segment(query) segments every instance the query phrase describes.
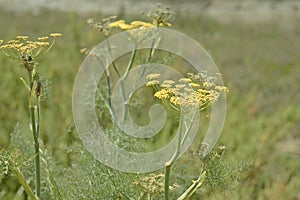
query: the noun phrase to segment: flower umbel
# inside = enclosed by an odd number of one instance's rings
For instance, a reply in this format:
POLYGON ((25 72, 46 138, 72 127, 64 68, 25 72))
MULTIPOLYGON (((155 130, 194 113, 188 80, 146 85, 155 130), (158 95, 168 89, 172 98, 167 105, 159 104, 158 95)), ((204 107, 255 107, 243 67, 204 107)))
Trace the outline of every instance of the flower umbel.
POLYGON ((42 84, 38 73, 36 68, 38 64, 34 61, 43 53, 46 53, 50 50, 54 43, 56 38, 62 35, 58 33, 54 33, 49 35, 53 38, 51 45, 49 41, 48 36, 40 37, 35 41, 29 40, 29 36, 17 36, 16 39, 10 40, 5 44, 1 44, 4 42, 1 39, 0 44, 0 50, 6 54, 10 58, 19 62, 22 67, 27 70, 28 79, 27 83, 24 78, 20 78, 29 92, 29 107, 31 123, 31 131, 33 135, 34 147, 35 155, 34 153, 35 173, 35 195, 27 183, 23 175, 19 169, 14 171, 16 174, 28 195, 31 199, 40 199, 41 193, 41 176, 40 153, 40 142, 39 138, 40 132, 40 100, 42 89, 42 84))
POLYGON ((58 33, 54 33, 49 35, 54 38, 50 42, 48 36, 40 37, 36 40, 35 41, 29 40, 29 36, 17 36, 16 39, 10 40, 5 44, 3 44, 3 40, 0 40, 0 50, 1 50, 9 57, 14 60, 17 60, 20 64, 22 66, 26 69, 30 71, 32 71, 33 65, 37 64, 33 62, 40 56, 43 52, 45 53, 49 51, 53 45, 55 41, 55 38, 59 37, 62 35, 58 33))
POLYGON ((165 80, 160 84, 160 80, 155 80, 160 77, 160 74, 149 74, 147 77, 149 80, 145 86, 153 86, 156 90, 154 96, 159 99, 165 102, 169 102, 175 109, 179 106, 190 104, 199 106, 200 109, 205 109, 209 105, 214 102, 218 100, 222 92, 228 92, 228 88, 224 86, 220 86, 213 82, 215 79, 215 77, 205 75, 204 73, 200 73, 196 74, 189 73, 187 78, 181 78, 176 82, 172 80, 165 80))

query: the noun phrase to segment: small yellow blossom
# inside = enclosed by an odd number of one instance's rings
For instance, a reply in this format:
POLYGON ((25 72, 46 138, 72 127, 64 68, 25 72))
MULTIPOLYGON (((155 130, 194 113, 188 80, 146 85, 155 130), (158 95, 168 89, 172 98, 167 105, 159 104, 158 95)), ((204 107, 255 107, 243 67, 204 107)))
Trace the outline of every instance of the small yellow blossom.
POLYGON ((6 43, 9 44, 15 44, 21 42, 18 40, 10 40, 6 43))
POLYGON ((153 28, 154 26, 153 24, 141 21, 134 21, 129 24, 127 24, 126 25, 125 20, 120 20, 113 22, 109 24, 109 27, 112 28, 119 28, 124 30, 128 30, 138 28, 153 28))
POLYGON ((209 88, 217 86, 213 83, 211 82, 205 82, 204 81, 203 86, 209 88))
POLYGON ((154 28, 154 25, 150 23, 139 21, 133 21, 132 23, 131 21, 131 26, 135 28, 139 27, 146 28, 154 28))
POLYGON ((3 40, 0 40, 0 46, 3 42, 3 40))
POLYGON ((117 28, 121 25, 119 24, 125 24, 125 20, 120 20, 113 22, 109 24, 109 27, 112 28, 117 28))
POLYGON ((157 80, 153 80, 148 82, 147 82, 146 86, 153 86, 159 84, 159 81, 157 80))
POLYGON ((163 84, 173 85, 175 82, 172 80, 167 80, 163 81, 163 84))
POLYGON ((189 78, 181 78, 180 77, 179 82, 191 82, 193 81, 189 78))
POLYGON ((127 24, 119 24, 119 28, 124 30, 128 30, 133 28, 133 27, 127 24))
POLYGON ((17 36, 16 39, 21 40, 26 40, 30 37, 26 36, 17 36))
POLYGON ((128 30, 134 28, 130 25, 125 23, 125 20, 120 20, 113 22, 109 24, 109 27, 112 28, 119 28, 124 30, 128 30))
POLYGON ((162 26, 170 27, 173 25, 171 23, 163 22, 161 23, 159 23, 159 27, 164 27, 162 26))
POLYGON ((200 85, 196 83, 190 83, 189 86, 194 87, 200 87, 200 85))
POLYGON ((164 83, 163 82, 160 86, 164 88, 171 88, 172 86, 172 85, 164 83))
POLYGON ((51 33, 50 36, 55 38, 60 37, 63 35, 59 33, 51 33))
POLYGON ((216 86, 215 89, 219 91, 229 92, 228 88, 224 86, 216 86))
POLYGON ((175 87, 178 88, 183 88, 187 86, 184 84, 176 84, 175 87))
POLYGON ((41 47, 45 47, 50 45, 50 43, 48 42, 36 42, 36 45, 41 47))
POLYGON ((189 93, 194 92, 194 89, 190 87, 185 87, 184 90, 185 91, 189 93))
POLYGON ((147 77, 146 78, 151 80, 154 79, 155 79, 161 76, 162 75, 157 73, 155 74, 151 74, 147 75, 147 77))
POLYGON ((180 105, 180 103, 178 97, 174 96, 173 96, 170 98, 170 102, 175 105, 180 105))
POLYGON ((165 99, 169 98, 170 90, 169 90, 165 88, 163 88, 163 89, 155 93, 154 96, 160 99, 165 99))
POLYGON ((46 36, 44 37, 39 37, 38 40, 40 41, 44 41, 48 40, 48 37, 46 36))
POLYGON ((196 91, 200 92, 198 93, 205 94, 209 94, 210 91, 205 89, 200 89, 196 91))

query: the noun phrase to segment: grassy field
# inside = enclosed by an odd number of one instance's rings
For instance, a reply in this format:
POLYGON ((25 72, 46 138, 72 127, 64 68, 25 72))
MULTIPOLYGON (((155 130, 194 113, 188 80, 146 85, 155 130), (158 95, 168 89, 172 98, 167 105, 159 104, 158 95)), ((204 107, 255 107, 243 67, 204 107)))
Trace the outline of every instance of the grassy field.
MULTIPOLYGON (((198 191, 192 199, 300 199, 300 158, 300 92, 300 38, 300 26, 287 29, 275 21, 260 24, 230 23, 219 23, 214 19, 199 14, 190 16, 179 12, 173 21, 173 28, 187 34, 192 37, 204 46, 216 62, 223 77, 225 83, 230 89, 227 99, 227 115, 224 129, 218 143, 227 146, 225 154, 222 158, 223 170, 228 166, 237 171, 241 168, 235 166, 247 165, 251 167, 243 171, 240 179, 235 181, 220 181, 222 186, 211 189, 208 184, 198 191)), ((123 187, 123 191, 137 196, 140 191, 134 191, 135 186, 124 186, 128 181, 133 183, 136 177, 114 172, 113 181, 98 173, 105 171, 109 174, 110 170, 106 169, 94 160, 84 151, 76 131, 72 131, 73 126, 72 109, 72 92, 74 80, 78 69, 85 56, 80 53, 80 49, 86 47, 90 48, 99 43, 103 38, 96 32, 90 29, 86 23, 88 17, 102 17, 97 14, 83 15, 49 11, 45 10, 41 15, 35 16, 29 13, 15 14, 4 11, 0 11, 0 39, 8 40, 18 35, 28 35, 34 37, 46 35, 53 32, 58 32, 63 34, 49 54, 42 59, 39 66, 41 74, 50 81, 48 101, 42 103, 42 131, 41 136, 48 153, 51 157, 50 164, 54 170, 53 176, 57 178, 57 184, 64 198, 75 199, 92 199, 103 195, 104 199, 122 199, 120 191, 123 187), (90 162, 87 168, 75 161, 79 159, 81 163, 90 162), (83 179, 83 176, 92 178, 83 179), (65 168, 70 169, 65 172, 65 168)), ((28 126, 29 121, 28 102, 24 101, 27 94, 19 77, 25 76, 25 71, 1 54, 0 59, 0 92, 0 148, 7 148, 11 142, 18 143, 24 143, 22 149, 31 151, 31 136, 28 126)), ((0 199, 24 199, 23 190, 14 176, 0 177, 0 199)), ((126 19, 138 18, 135 16, 122 16, 126 19)), ((30 167, 26 167, 27 174, 30 178, 30 167)), ((230 174, 225 173, 226 177, 230 180, 230 174)))

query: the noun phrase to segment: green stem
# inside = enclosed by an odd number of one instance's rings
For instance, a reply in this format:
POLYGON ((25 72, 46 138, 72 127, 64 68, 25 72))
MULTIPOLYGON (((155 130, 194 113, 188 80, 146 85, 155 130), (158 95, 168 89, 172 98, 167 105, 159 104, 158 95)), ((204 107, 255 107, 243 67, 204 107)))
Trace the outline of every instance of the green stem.
POLYGON ((151 46, 148 57, 147 62, 149 63, 151 61, 153 53, 154 46, 156 41, 155 42, 155 38, 153 38, 151 45, 151 46))
POLYGON ((40 130, 40 109, 39 98, 37 95, 36 98, 37 106, 36 104, 37 114, 37 126, 36 131, 37 129, 36 134, 37 132, 37 138, 39 138, 40 130))
POLYGON ((23 186, 25 191, 28 195, 29 199, 36 200, 38 200, 38 198, 33 192, 31 188, 26 181, 24 176, 22 172, 21 172, 19 168, 18 168, 14 170, 16 171, 15 172, 19 181, 22 185, 23 186))
POLYGON ((180 121, 181 121, 179 129, 179 132, 178 137, 177 144, 175 152, 173 156, 170 160, 171 161, 166 162, 165 167, 164 187, 164 200, 169 200, 169 193, 170 181, 170 177, 171 167, 175 161, 178 157, 179 153, 181 149, 182 134, 184 130, 183 129, 184 125, 182 124, 183 122, 183 115, 181 115, 180 121))
POLYGON ((171 162, 167 162, 165 166, 165 170, 164 185, 164 200, 169 200, 169 191, 170 179, 170 175, 172 163, 171 162))
POLYGON ((129 72, 131 69, 133 65, 137 50, 136 46, 135 45, 134 49, 131 54, 130 60, 127 67, 126 71, 124 75, 124 79, 125 81, 127 77, 129 72))
POLYGON ((39 147, 39 143, 36 130, 35 119, 35 111, 34 107, 31 107, 30 110, 31 114, 32 128, 34 140, 35 157, 35 172, 36 190, 36 194, 39 198, 40 196, 40 160, 39 147))
MULTIPOLYGON (((169 192, 170 182, 170 178, 171 168, 173 164, 177 158, 178 157, 179 149, 180 149, 179 146, 177 146, 176 151, 170 161, 168 161, 165 165, 165 169, 164 186, 164 200, 169 200, 169 192)), ((180 143, 179 139, 178 137, 178 143, 180 143)))
POLYGON ((107 69, 101 60, 99 55, 95 54, 95 55, 97 59, 100 63, 103 69, 104 69, 104 73, 106 78, 107 84, 108 105, 109 106, 112 117, 115 118, 115 114, 112 106, 111 97, 111 82, 109 70, 107 69))
POLYGON ((123 84, 127 77, 133 65, 137 50, 137 48, 135 45, 134 49, 131 54, 130 60, 128 64, 122 80, 121 79, 122 94, 124 102, 124 110, 122 118, 122 120, 123 122, 126 118, 128 110, 128 106, 129 102, 126 102, 126 98, 125 93, 124 84, 123 84))
MULTIPOLYGON (((112 56, 111 45, 110 45, 108 37, 105 35, 104 34, 107 44, 110 57, 112 56)), ((121 76, 116 66, 114 61, 112 61, 112 63, 113 67, 119 78, 121 77, 121 76)))
POLYGON ((110 86, 111 84, 110 77, 108 69, 106 70, 105 70, 107 85, 108 100, 109 106, 112 111, 112 113, 114 113, 113 111, 111 99, 111 86, 110 86))
POLYGON ((31 119, 32 130, 34 142, 35 156, 35 183, 36 195, 39 199, 40 197, 40 162, 39 143, 38 134, 36 124, 35 114, 34 97, 33 93, 34 93, 33 85, 32 72, 29 72, 28 75, 29 75, 30 89, 30 99, 29 104, 31 119))
POLYGON ((206 173, 204 170, 203 174, 201 171, 201 173, 196 181, 194 181, 192 185, 176 200, 185 200, 192 196, 196 191, 198 189, 202 186, 203 183, 205 178, 206 173))

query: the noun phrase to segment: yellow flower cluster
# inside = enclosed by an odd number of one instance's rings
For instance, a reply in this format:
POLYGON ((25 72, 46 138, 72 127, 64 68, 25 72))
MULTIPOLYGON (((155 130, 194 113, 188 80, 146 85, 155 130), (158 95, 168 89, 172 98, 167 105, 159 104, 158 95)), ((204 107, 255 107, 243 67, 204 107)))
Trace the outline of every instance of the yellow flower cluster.
MULTIPOLYGON (((29 55, 33 56, 35 51, 38 50, 38 51, 42 50, 39 48, 42 48, 50 46, 50 44, 48 41, 49 38, 47 36, 43 37, 39 37, 37 41, 30 41, 28 36, 17 36, 16 39, 7 41, 7 44, 3 45, 0 46, 0 50, 12 50, 16 52, 21 55, 29 55)), ((61 34, 55 33, 54 34, 50 34, 50 36, 56 38, 61 36, 61 34)), ((0 40, 0 44, 2 44, 4 40, 0 40)))
POLYGON ((50 36, 55 38, 60 37, 63 35, 59 33, 51 33, 50 36))
POLYGON ((28 36, 17 36, 16 39, 10 40, 5 44, 2 44, 4 40, 0 40, 0 50, 3 51, 8 56, 13 59, 18 61, 28 70, 32 70, 32 67, 34 64, 33 60, 37 57, 44 51, 46 52, 50 50, 55 41, 55 38, 59 37, 62 35, 58 33, 53 33, 49 35, 54 38, 53 39, 52 43, 50 44, 48 36, 43 37, 39 37, 36 41, 31 41, 28 36))
POLYGON ((113 22, 109 24, 109 27, 112 28, 119 28, 123 30, 128 30, 138 28, 154 28, 154 25, 153 24, 141 21, 134 21, 129 24, 127 24, 126 25, 125 20, 120 20, 113 22))
POLYGON ((189 74, 189 78, 180 78, 177 83, 172 80, 165 80, 161 83, 156 79, 160 77, 160 74, 151 74, 147 76, 148 81, 146 86, 153 86, 157 90, 154 95, 155 97, 164 101, 170 102, 175 107, 183 105, 197 105, 201 109, 205 109, 209 105, 214 102, 218 100, 221 92, 228 92, 228 88, 224 86, 219 86, 212 82, 207 80, 214 80, 210 77, 202 78, 200 74, 189 74))

